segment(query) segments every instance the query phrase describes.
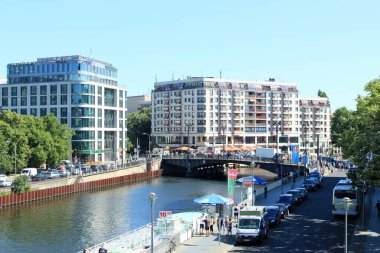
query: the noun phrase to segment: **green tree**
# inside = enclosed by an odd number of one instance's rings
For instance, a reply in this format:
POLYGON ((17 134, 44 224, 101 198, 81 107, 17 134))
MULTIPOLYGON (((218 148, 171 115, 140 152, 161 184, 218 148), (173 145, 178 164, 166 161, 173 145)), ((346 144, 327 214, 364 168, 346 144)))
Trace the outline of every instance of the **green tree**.
POLYGON ((12 193, 19 194, 23 192, 31 191, 29 190, 31 189, 30 186, 28 184, 28 177, 26 176, 18 176, 20 177, 16 177, 12 184, 12 193))
POLYGON ((345 157, 349 158, 355 162, 360 168, 365 168, 360 170, 353 179, 364 179, 372 181, 374 183, 378 183, 380 179, 380 110, 380 80, 377 79, 370 82, 365 86, 366 96, 358 96, 357 101, 357 109, 352 113, 352 117, 347 125, 338 142, 341 146, 345 157), (375 154, 371 161, 367 160, 367 153, 371 153, 375 154))
POLYGON ((328 98, 327 94, 324 92, 320 90, 318 90, 318 97, 328 98))
MULTIPOLYGON (((139 139, 140 151, 145 152, 148 148, 148 136, 142 134, 144 133, 151 134, 151 107, 144 107, 137 112, 128 114, 128 121, 127 125, 128 131, 128 141, 132 144, 128 147, 131 152, 135 146, 136 147, 137 138, 139 139)), ((153 145, 153 139, 152 143, 153 145)))
POLYGON ((353 111, 348 110, 345 106, 340 108, 336 109, 331 118, 331 140, 333 145, 340 146, 342 145, 341 140, 342 136, 346 131, 347 130, 349 125, 352 124, 354 115, 353 111))

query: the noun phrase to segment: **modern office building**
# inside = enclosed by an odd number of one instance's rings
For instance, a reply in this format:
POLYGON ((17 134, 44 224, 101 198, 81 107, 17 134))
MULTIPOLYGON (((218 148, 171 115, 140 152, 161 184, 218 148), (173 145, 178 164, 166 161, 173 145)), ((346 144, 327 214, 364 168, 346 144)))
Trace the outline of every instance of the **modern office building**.
POLYGON ((127 125, 126 121, 127 107, 127 93, 126 89, 118 87, 117 76, 117 69, 108 63, 82 56, 66 56, 59 57, 40 58, 35 62, 8 64, 7 68, 8 82, 1 87, 1 100, 2 110, 10 110, 20 114, 42 116, 53 113, 62 124, 66 124, 76 132, 72 140, 73 157, 78 157, 82 161, 123 161, 127 144, 127 125))
POLYGON ((128 113, 131 113, 136 112, 142 108, 151 106, 151 96, 149 95, 142 95, 140 96, 131 96, 127 97, 127 101, 128 113))
POLYGON ((302 127, 301 136, 301 143, 302 141, 301 150, 306 149, 312 153, 327 153, 327 150, 330 146, 330 139, 331 135, 330 128, 330 117, 331 113, 330 104, 328 98, 323 98, 319 97, 317 98, 300 98, 299 102, 300 106, 300 123, 302 127))
POLYGON ((280 146, 287 146, 292 143, 299 143, 300 130, 298 89, 295 84, 276 82, 273 78, 268 81, 255 81, 235 80, 201 77, 189 77, 185 80, 181 80, 155 83, 155 87, 152 93, 152 134, 159 145, 177 146, 189 144, 193 146, 223 146, 221 145, 276 147, 278 136, 280 146))

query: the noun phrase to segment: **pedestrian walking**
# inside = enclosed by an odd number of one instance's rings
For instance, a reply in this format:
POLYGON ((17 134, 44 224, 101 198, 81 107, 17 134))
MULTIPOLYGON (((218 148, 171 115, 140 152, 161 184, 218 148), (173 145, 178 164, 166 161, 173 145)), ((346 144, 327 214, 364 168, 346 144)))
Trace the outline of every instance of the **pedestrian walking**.
POLYGON ((215 221, 213 216, 211 216, 210 221, 210 234, 213 235, 213 228, 215 221))
POLYGON ((209 236, 210 223, 210 219, 208 215, 205 220, 205 232, 206 236, 209 236))
POLYGON ((235 206, 234 209, 234 216, 235 222, 237 222, 239 213, 239 209, 238 206, 235 206))
POLYGON ((264 189, 264 193, 265 199, 267 196, 267 191, 268 193, 267 186, 265 185, 264 189))
POLYGON ((232 235, 232 222, 231 217, 228 221, 227 226, 227 235, 232 235))
POLYGON ((380 200, 378 200, 376 204, 377 212, 378 217, 380 214, 380 200))

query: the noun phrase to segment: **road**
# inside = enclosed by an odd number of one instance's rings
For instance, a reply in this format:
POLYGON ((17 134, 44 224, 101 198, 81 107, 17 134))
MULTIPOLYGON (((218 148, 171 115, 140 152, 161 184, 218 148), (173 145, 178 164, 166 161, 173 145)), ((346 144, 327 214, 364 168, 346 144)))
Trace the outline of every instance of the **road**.
MULTIPOLYGON (((331 212, 332 194, 332 190, 343 174, 330 175, 324 179, 324 184, 322 188, 309 194, 309 200, 297 207, 293 213, 276 228, 270 230, 268 239, 261 245, 245 246, 236 246, 228 252, 321 252, 329 253, 334 252, 344 252, 344 234, 345 228, 344 217, 335 219, 331 212)), ((361 218, 349 218, 348 227, 349 241, 354 232, 355 226, 361 223, 361 218)), ((349 252, 360 252, 359 246, 354 250, 349 247, 349 252)))

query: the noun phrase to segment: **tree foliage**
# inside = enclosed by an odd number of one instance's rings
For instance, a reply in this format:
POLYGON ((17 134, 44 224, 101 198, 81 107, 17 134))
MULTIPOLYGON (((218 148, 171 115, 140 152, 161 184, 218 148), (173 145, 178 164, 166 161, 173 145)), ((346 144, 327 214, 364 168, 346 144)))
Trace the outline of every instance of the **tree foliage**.
POLYGON ((318 97, 327 98, 328 98, 327 94, 324 92, 320 90, 318 90, 318 97))
POLYGON ((356 111, 350 112, 347 110, 340 110, 335 116, 336 126, 340 126, 335 128, 337 138, 337 142, 342 148, 343 153, 346 158, 350 159, 360 167, 359 172, 355 176, 349 175, 354 179, 363 179, 370 180, 374 182, 379 182, 380 178, 380 93, 380 80, 376 79, 368 83, 364 89, 368 94, 365 96, 358 96, 357 101, 357 106, 356 111), (375 154, 370 162, 366 157, 369 153, 375 154))
POLYGON ((30 186, 28 184, 28 177, 26 176, 18 176, 20 177, 16 177, 12 184, 12 193, 19 194, 23 192, 31 191, 30 190, 30 186))
POLYGON ((60 159, 67 159, 71 151, 71 138, 74 132, 65 125, 59 124, 55 116, 52 114, 39 118, 33 116, 21 115, 8 111, 4 111, 0 113, 0 163, 1 165, 0 170, 5 171, 12 171, 14 168, 14 159, 16 156, 17 168, 30 167, 40 167, 44 162, 50 166, 56 165, 60 159))
MULTIPOLYGON (((137 138, 139 139, 140 151, 145 152, 148 148, 149 141, 148 136, 142 133, 151 134, 151 107, 144 107, 136 112, 128 114, 128 150, 132 153, 133 148, 137 147, 137 138)), ((151 141, 151 146, 153 143, 151 139, 151 141)))
POLYGON ((342 139, 342 135, 346 130, 348 127, 352 122, 354 115, 353 111, 348 110, 346 107, 344 107, 336 109, 331 118, 331 138, 332 144, 338 146, 342 146, 341 139, 342 139))

